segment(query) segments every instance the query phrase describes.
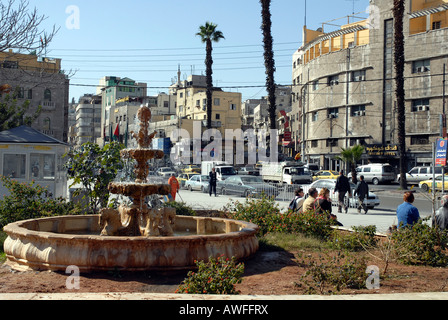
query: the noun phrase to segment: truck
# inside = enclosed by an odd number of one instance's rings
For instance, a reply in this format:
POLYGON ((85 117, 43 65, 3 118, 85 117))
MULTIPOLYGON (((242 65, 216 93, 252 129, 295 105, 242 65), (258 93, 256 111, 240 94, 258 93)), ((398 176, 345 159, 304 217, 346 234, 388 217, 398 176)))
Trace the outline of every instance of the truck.
POLYGON ((310 171, 302 164, 295 162, 284 161, 286 162, 263 162, 261 173, 263 180, 267 182, 273 182, 289 184, 298 184, 303 183, 305 184, 312 183, 312 175, 310 171))
POLYGON ((214 167, 217 174, 217 179, 218 181, 222 181, 229 177, 237 174, 235 168, 231 165, 224 162, 218 161, 203 161, 202 163, 201 170, 201 174, 204 175, 208 175, 214 167))

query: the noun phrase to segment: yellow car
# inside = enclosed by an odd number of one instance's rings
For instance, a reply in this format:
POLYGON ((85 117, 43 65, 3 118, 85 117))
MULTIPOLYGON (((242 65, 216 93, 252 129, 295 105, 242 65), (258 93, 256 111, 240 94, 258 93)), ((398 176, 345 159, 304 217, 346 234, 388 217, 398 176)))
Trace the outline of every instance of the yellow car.
MULTIPOLYGON (((433 181, 432 179, 428 179, 428 180, 421 181, 419 184, 419 186, 422 190, 427 191, 433 188, 433 181)), ((442 176, 440 175, 435 178, 436 190, 441 190, 442 188, 442 176)), ((448 175, 445 175, 444 182, 444 190, 448 190, 448 175)))
POLYGON ((193 176, 198 174, 196 173, 181 173, 177 178, 178 181, 181 189, 185 188, 185 184, 187 180, 188 180, 193 176))
POLYGON ((195 165, 189 165, 182 169, 183 174, 184 173, 190 173, 201 174, 201 168, 199 166, 195 165))
POLYGON ((337 179, 339 176, 338 172, 330 170, 322 170, 318 172, 313 176, 313 180, 328 179, 337 179))

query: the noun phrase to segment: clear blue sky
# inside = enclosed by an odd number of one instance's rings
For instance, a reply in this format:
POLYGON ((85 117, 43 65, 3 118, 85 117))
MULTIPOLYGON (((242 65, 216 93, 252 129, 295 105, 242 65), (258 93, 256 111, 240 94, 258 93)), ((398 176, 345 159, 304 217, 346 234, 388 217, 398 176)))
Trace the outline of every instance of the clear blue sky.
MULTIPOLYGON (((148 89, 148 94, 153 95, 167 90, 173 78, 177 77, 178 63, 181 67, 182 80, 192 73, 205 75, 205 47, 196 35, 198 28, 207 21, 216 23, 226 39, 214 44, 214 84, 228 91, 237 91, 243 93, 243 99, 259 98, 267 93, 263 87, 265 80, 261 27, 261 7, 258 0, 163 0, 88 0, 42 0, 30 2, 30 6, 36 6, 40 14, 47 15, 46 25, 56 24, 60 30, 49 47, 47 56, 61 58, 63 69, 77 71, 71 78, 70 99, 75 96, 76 102, 83 93, 94 93, 100 78, 104 76, 128 77, 140 82, 146 82, 149 87, 163 87, 148 89), (251 88, 225 88, 225 87, 260 86, 251 88), (70 6, 80 11, 75 18, 76 13, 70 6)), ((305 0, 272 0, 271 8, 276 66, 275 81, 279 84, 291 84, 291 69, 292 53, 301 46, 305 9, 305 0)), ((315 1, 307 0, 307 27, 316 30, 323 22, 349 15, 353 12, 364 12, 369 4, 369 0, 331 0, 315 1)), ((344 20, 335 23, 344 24, 344 20)))

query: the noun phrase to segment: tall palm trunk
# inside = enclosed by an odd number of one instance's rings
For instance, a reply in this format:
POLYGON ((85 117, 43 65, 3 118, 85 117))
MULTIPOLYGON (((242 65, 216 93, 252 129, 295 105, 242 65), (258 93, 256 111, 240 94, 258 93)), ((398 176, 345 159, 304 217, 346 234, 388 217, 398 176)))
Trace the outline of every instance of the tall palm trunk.
POLYGON ((206 58, 205 62, 206 66, 206 88, 207 110, 207 128, 211 130, 212 124, 212 96, 213 88, 212 73, 213 75, 212 67, 213 63, 212 54, 213 49, 212 47, 212 43, 211 39, 207 39, 206 44, 206 58))
POLYGON ((406 176, 407 168, 406 142, 406 131, 405 124, 406 126, 405 103, 404 76, 405 58, 403 25, 404 13, 404 0, 394 0, 394 6, 393 10, 394 18, 394 56, 396 79, 395 77, 396 88, 397 110, 398 134, 398 140, 400 152, 400 185, 401 189, 406 190, 407 188, 406 176))
POLYGON ((276 88, 274 78, 275 69, 275 65, 273 47, 273 40, 271 32, 271 19, 270 6, 271 0, 260 0, 262 8, 262 24, 261 29, 263 33, 264 55, 265 64, 266 70, 266 85, 268 94, 269 110, 270 129, 276 129, 276 101, 275 92, 276 88))

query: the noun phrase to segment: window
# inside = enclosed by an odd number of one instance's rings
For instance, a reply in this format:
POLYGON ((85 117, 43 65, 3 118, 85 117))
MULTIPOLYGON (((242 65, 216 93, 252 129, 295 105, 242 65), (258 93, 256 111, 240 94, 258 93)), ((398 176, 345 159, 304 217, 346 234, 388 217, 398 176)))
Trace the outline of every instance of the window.
POLYGON ((317 140, 313 140, 312 142, 311 140, 311 147, 313 148, 317 148, 318 146, 318 141, 317 140))
POLYGON ((3 175, 9 177, 14 178, 25 179, 26 177, 26 165, 25 167, 26 159, 26 155, 22 154, 5 154, 4 156, 3 171, 3 175))
POLYGON ((339 83, 339 76, 337 75, 332 76, 328 77, 328 85, 331 86, 338 85, 339 83))
POLYGON ((46 89, 44 92, 44 100, 49 101, 51 101, 51 91, 50 89, 46 89))
POLYGON ((32 95, 33 97, 32 93, 32 89, 29 89, 27 92, 27 99, 32 99, 32 95))
POLYGON ((412 64, 412 73, 421 73, 430 71, 430 61, 429 59, 425 59, 425 60, 414 61, 412 64))
POLYGON ((230 110, 236 110, 236 104, 230 104, 230 110))
POLYGON ((314 81, 313 81, 312 85, 313 91, 315 91, 319 89, 319 84, 318 80, 314 81))
POLYGON ((312 115, 312 121, 314 122, 318 120, 318 112, 316 111, 317 112, 313 112, 312 115))
POLYGON ((30 154, 30 170, 32 179, 43 180, 53 180, 55 177, 55 155, 49 154, 30 154))
POLYGON ((366 79, 366 71, 364 70, 360 70, 362 71, 356 71, 352 72, 351 77, 352 75, 351 80, 352 82, 356 82, 365 81, 366 79))
POLYGON ((200 108, 200 100, 196 100, 196 107, 200 108))
POLYGON ((330 119, 334 118, 338 118, 339 109, 337 108, 329 108, 328 111, 327 117, 330 119))
POLYGON ((220 106, 220 98, 214 98, 214 105, 216 106, 220 106))
POLYGON ((429 111, 429 103, 430 105, 429 99, 417 99, 412 101, 412 107, 411 111, 414 112, 429 111))
POLYGON ((44 119, 43 128, 43 130, 48 131, 52 130, 51 129, 51 122, 50 117, 49 119, 48 117, 44 119))
POLYGON ((441 28, 441 21, 434 21, 432 24, 432 30, 442 29, 441 28))
POLYGON ((429 136, 427 135, 419 135, 411 137, 411 145, 424 145, 429 144, 429 136))
POLYGON ((352 106, 351 109, 351 115, 352 117, 356 117, 365 116, 365 106, 363 105, 359 106, 352 106))
POLYGON ((217 120, 220 120, 220 114, 217 113, 215 116, 216 121, 217 120))
POLYGON ((337 142, 339 142, 338 139, 327 139, 326 142, 326 146, 329 147, 337 147, 339 143, 337 142))

